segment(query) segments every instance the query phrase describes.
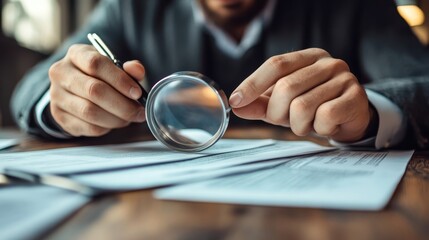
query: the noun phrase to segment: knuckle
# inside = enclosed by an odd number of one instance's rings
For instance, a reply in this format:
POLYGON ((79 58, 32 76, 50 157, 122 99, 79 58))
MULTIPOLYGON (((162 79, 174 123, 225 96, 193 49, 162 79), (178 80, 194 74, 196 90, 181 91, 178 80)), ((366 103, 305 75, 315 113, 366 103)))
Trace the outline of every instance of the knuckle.
POLYGON ((320 48, 309 48, 311 49, 307 49, 313 54, 318 56, 327 57, 331 55, 325 50, 320 48))
POLYGON ((304 136, 308 135, 310 131, 310 127, 309 124, 314 121, 313 120, 314 117, 312 112, 310 108, 311 108, 310 103, 307 99, 301 96, 298 97, 292 100, 290 108, 291 114, 291 129, 296 135, 300 136, 304 136))
POLYGON ((67 89, 65 90, 72 92, 74 91, 72 90, 76 88, 76 82, 78 82, 78 76, 74 74, 69 74, 71 75, 65 76, 66 77, 60 79, 61 83, 58 83, 58 86, 63 89, 67 89))
POLYGON ((309 132, 308 127, 304 125, 304 126, 291 125, 291 128, 292 132, 298 136, 305 136, 309 134, 309 132))
POLYGON ((87 92, 89 99, 95 100, 100 99, 106 89, 105 88, 105 84, 100 81, 92 80, 94 81, 89 81, 89 86, 87 90, 87 92))
POLYGON ((359 85, 359 83, 355 76, 350 72, 346 72, 342 74, 341 79, 343 85, 349 87, 355 85, 359 85))
POLYGON ((349 69, 348 65, 344 60, 338 59, 331 59, 330 66, 331 72, 334 73, 341 71, 349 71, 349 69))
POLYGON ((299 84, 295 83, 288 78, 282 78, 281 80, 277 81, 274 88, 275 88, 275 91, 280 93, 287 94, 294 94, 299 84))
POLYGON ((81 45, 79 44, 74 44, 69 47, 66 55, 72 56, 76 54, 76 53, 80 51, 81 47, 81 45))
POLYGON ((283 55, 275 55, 277 56, 273 56, 268 59, 267 62, 274 70, 277 70, 282 69, 288 66, 289 62, 285 56, 283 55))
POLYGON ((91 103, 86 103, 81 106, 81 110, 80 113, 83 119, 88 120, 92 120, 96 119, 96 115, 97 107, 95 107, 95 105, 91 103))
POLYGON ((59 78, 61 71, 62 65, 62 61, 60 60, 51 65, 48 71, 48 75, 51 82, 55 82, 59 80, 59 78))
POLYGON ((305 54, 305 50, 303 51, 297 51, 292 53, 291 56, 294 56, 292 57, 296 60, 294 61, 299 61, 303 60, 307 58, 307 55, 305 54))
POLYGON ((274 125, 281 126, 282 124, 282 122, 280 118, 279 117, 271 116, 267 116, 267 121, 272 124, 274 125))
POLYGON ((83 51, 83 45, 81 44, 74 44, 69 47, 65 58, 68 58, 72 60, 72 61, 79 58, 81 55, 83 51))
POLYGON ((335 114, 335 107, 334 107, 331 105, 323 105, 319 107, 318 111, 317 111, 320 118, 320 119, 324 119, 325 123, 327 121, 329 121, 335 122, 336 115, 335 114))
POLYGON ((101 55, 96 52, 92 52, 92 51, 87 53, 87 62, 86 66, 87 66, 86 72, 90 75, 92 76, 96 75, 103 61, 104 60, 102 55, 101 55))
POLYGON ((92 125, 88 127, 87 131, 87 135, 90 136, 96 137, 101 136, 107 133, 109 130, 102 128, 99 127, 94 125, 92 125))
POLYGON ((80 54, 81 53, 88 51, 88 45, 82 44, 72 44, 68 49, 66 56, 67 55, 72 56, 76 56, 80 54))
POLYGON ((303 113, 307 112, 310 107, 310 104, 308 100, 307 100, 303 97, 296 97, 296 98, 292 100, 291 105, 291 111, 293 111, 299 113, 303 113))
POLYGON ((323 126, 315 127, 315 131, 318 135, 327 137, 331 136, 335 133, 336 127, 337 126, 334 125, 330 126, 323 126))
POLYGON ((287 124, 286 117, 278 114, 269 114, 271 113, 267 114, 266 118, 268 122, 274 125, 283 126, 287 124))
POLYGON ((348 87, 345 93, 344 100, 351 108, 354 106, 359 105, 364 99, 367 100, 367 96, 365 91, 362 86, 358 85, 360 84, 355 84, 348 87))
POLYGON ((65 119, 64 118, 59 109, 55 104, 51 104, 50 107, 50 109, 52 116, 56 122, 62 126, 64 122, 65 119))
POLYGON ((355 100, 356 99, 366 98, 366 93, 364 89, 360 85, 356 84, 355 84, 350 87, 351 94, 355 100))
MULTIPOLYGON (((77 73, 79 74, 71 74, 62 80, 62 86, 66 89, 70 90, 72 93, 74 88, 75 90, 78 82, 79 83, 80 83, 82 79, 83 74, 77 73)), ((86 78, 86 76, 83 77, 86 78)))
POLYGON ((62 98, 60 97, 64 96, 58 92, 60 91, 58 91, 56 86, 55 88, 52 84, 49 91, 50 96, 51 104, 56 102, 58 100, 62 98))

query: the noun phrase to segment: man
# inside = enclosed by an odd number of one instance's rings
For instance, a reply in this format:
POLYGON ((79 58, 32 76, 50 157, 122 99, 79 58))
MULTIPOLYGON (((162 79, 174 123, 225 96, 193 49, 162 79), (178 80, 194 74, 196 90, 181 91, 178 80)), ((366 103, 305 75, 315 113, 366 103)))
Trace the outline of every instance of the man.
POLYGON ((123 128, 131 123, 145 121, 144 109, 135 101, 142 93, 132 78, 141 80, 146 77, 151 85, 163 77, 177 71, 189 70, 201 72, 219 83, 230 97, 229 101, 235 115, 243 119, 262 120, 268 123, 291 128, 295 134, 302 136, 312 132, 327 137, 337 144, 360 145, 378 148, 410 145, 425 148, 429 146, 429 122, 423 112, 429 108, 429 51, 421 46, 403 20, 398 15, 392 0, 379 0, 319 1, 315 0, 295 1, 255 0, 124 0, 107 0, 101 2, 87 25, 72 37, 56 54, 29 73, 17 89, 12 104, 13 112, 21 127, 32 133, 62 138, 81 136, 101 136, 116 128, 123 128), (98 33, 120 59, 133 60, 124 63, 122 71, 88 44, 86 34, 90 32, 98 33))

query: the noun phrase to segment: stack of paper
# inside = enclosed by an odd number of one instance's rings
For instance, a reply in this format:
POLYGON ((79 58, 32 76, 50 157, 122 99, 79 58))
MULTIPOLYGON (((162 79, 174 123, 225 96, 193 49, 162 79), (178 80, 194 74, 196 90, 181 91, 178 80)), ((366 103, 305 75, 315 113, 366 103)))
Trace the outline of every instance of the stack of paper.
POLYGON ((203 182, 164 189, 156 191, 156 196, 161 199, 199 201, 278 206, 289 206, 360 210, 378 210, 383 208, 388 202, 401 178, 414 151, 396 152, 369 152, 335 151, 303 157, 272 161, 276 165, 267 169, 250 173, 232 176, 203 182))
POLYGON ((36 185, 18 185, 0 188, 0 239, 39 239, 41 235, 64 219, 90 201, 88 197, 72 192, 52 187, 36 185))
POLYGON ((177 185, 156 191, 156 196, 162 199, 217 202, 277 206, 290 206, 363 210, 375 210, 384 208, 401 178, 412 155, 412 151, 363 152, 339 150, 320 146, 310 142, 263 140, 245 140, 223 139, 211 148, 199 153, 183 153, 170 150, 155 141, 126 144, 69 148, 17 153, 0 153, 0 171, 26 180, 37 181, 58 188, 35 186, 0 188, 0 197, 2 216, 12 216, 14 218, 0 219, 0 223, 2 235, 24 237, 41 232, 89 201, 88 195, 101 192, 121 191, 177 185), (23 233, 20 229, 31 229, 23 233), (14 212, 17 208, 22 212, 14 212))
POLYGON ((237 168, 233 167, 249 163, 331 150, 332 148, 323 147, 309 142, 292 142, 268 140, 239 140, 225 139, 220 141, 214 147, 198 153, 183 153, 169 150, 156 141, 128 144, 91 147, 84 147, 6 154, 1 154, 0 169, 6 172, 18 172, 18 176, 43 174, 44 177, 49 178, 49 174, 53 174, 65 176, 70 179, 88 186, 109 191, 118 191, 157 187, 162 186, 216 177, 239 172, 254 170, 266 166, 261 164, 237 168))
POLYGON ((156 141, 151 141, 126 144, 97 146, 79 147, 37 151, 14 153, 0 153, 0 170, 6 168, 11 168, 27 170, 46 173, 65 174, 77 173, 142 166, 195 159, 200 157, 258 148, 264 146, 274 144, 274 140, 235 140, 225 139, 220 141, 211 148, 201 152, 193 153, 186 153, 173 151, 156 141))
POLYGON ((268 140, 225 140, 220 141, 211 148, 199 153, 184 153, 172 151, 155 141, 127 144, 71 148, 15 153, 0 153, 0 170, 6 174, 14 173, 15 177, 50 185, 57 188, 36 185, 12 186, 0 189, 0 210, 6 218, 0 219, 0 236, 8 238, 17 239, 35 238, 90 200, 87 195, 99 192, 119 191, 149 188, 196 181, 257 170, 275 166, 278 162, 266 160, 294 156, 330 150, 331 149, 307 142, 291 142, 268 140))
POLYGON ((249 204, 315 207, 350 209, 365 209, 370 210, 379 209, 386 205, 402 175, 413 151, 393 152, 374 152, 328 151, 333 149, 306 142, 263 140, 242 140, 224 139, 208 150, 197 153, 184 153, 172 151, 155 141, 116 145, 84 147, 17 153, 8 153, 0 154, 0 168, 5 172, 19 173, 16 176, 31 180, 38 175, 46 179, 45 183, 69 189, 76 189, 60 185, 74 183, 101 191, 123 191, 197 182, 199 183, 157 191, 158 198, 199 201, 214 201, 249 204), (220 178, 209 182, 200 181, 214 178, 220 178))
POLYGON ((245 204, 369 210, 381 209, 386 205, 401 177, 412 154, 412 151, 369 152, 341 151, 307 142, 264 140, 245 140, 223 139, 211 148, 199 153, 183 153, 170 150, 155 141, 126 144, 70 148, 16 153, 0 153, 0 172, 31 181, 37 181, 57 188, 34 185, 0 188, 0 210, 6 218, 0 218, 0 230, 2 237, 13 238, 25 238, 38 235, 89 201, 89 196, 102 192, 121 191, 177 185, 156 191, 156 196, 162 199, 219 202, 245 204))
MULTIPOLYGON (((157 187, 161 186, 201 180, 211 178, 243 172, 251 171, 273 165, 270 161, 259 164, 245 165, 251 163, 306 154, 331 150, 331 148, 324 147, 308 142, 296 142, 274 141, 270 140, 269 143, 259 147, 249 147, 242 150, 220 154, 204 156, 184 161, 180 161, 172 163, 110 171, 99 172, 83 174, 74 174, 69 177, 86 185, 109 190, 128 190, 157 187)), ((241 140, 234 140, 234 145, 240 145, 241 140)))

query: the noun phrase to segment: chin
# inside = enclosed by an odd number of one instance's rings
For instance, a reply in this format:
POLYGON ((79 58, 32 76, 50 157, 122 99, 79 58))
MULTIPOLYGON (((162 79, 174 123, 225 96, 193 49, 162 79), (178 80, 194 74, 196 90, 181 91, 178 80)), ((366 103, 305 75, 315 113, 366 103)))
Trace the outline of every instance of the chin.
POLYGON ((209 8, 212 12, 223 13, 225 14, 229 12, 231 13, 236 12, 234 13, 244 12, 256 5, 257 5, 257 2, 263 1, 265 0, 200 0, 200 2, 204 3, 205 6, 209 8))
POLYGON ((219 21, 227 22, 236 20, 244 18, 250 18, 256 13, 263 8, 263 7, 268 0, 198 0, 206 13, 211 17, 219 21))
POLYGON ((205 0, 208 2, 213 5, 217 5, 219 7, 229 7, 237 5, 242 5, 251 2, 255 2, 255 0, 205 0))

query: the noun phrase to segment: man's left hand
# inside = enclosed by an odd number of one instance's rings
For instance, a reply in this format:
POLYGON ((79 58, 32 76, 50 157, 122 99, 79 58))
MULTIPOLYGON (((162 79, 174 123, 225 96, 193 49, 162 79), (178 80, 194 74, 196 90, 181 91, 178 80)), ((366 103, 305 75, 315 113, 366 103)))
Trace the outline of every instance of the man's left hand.
POLYGON ((296 135, 303 136, 313 131, 319 135, 328 137, 336 141, 347 142, 358 141, 364 137, 370 122, 374 110, 370 108, 364 88, 360 85, 357 79, 351 72, 346 62, 331 57, 325 50, 314 48, 271 57, 237 87, 230 98, 230 103, 233 108, 233 112, 238 116, 245 119, 260 120, 276 125, 290 127, 296 135))

